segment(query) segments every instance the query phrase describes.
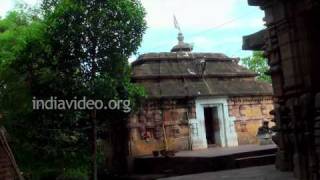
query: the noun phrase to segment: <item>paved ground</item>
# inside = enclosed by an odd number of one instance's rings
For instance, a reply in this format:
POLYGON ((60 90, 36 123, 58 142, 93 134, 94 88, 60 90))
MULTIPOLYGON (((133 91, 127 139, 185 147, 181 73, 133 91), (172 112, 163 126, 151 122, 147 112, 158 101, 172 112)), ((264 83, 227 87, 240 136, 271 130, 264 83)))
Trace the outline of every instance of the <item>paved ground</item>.
MULTIPOLYGON (((276 148, 276 145, 275 144, 272 144, 268 145, 243 145, 235 147, 223 147, 225 148, 217 147, 200 150, 186 151, 180 151, 175 154, 176 157, 216 157, 221 156, 234 154, 248 152, 255 151, 272 149, 276 148)), ((153 157, 152 155, 149 155, 140 157, 141 158, 148 158, 153 157)))
POLYGON ((292 172, 281 172, 276 170, 273 164, 269 166, 264 166, 248 168, 239 169, 233 170, 221 171, 204 173, 196 174, 166 178, 158 179, 161 180, 295 180, 297 179, 293 178, 292 172))
POLYGON ((269 145, 243 145, 235 147, 223 147, 225 148, 218 147, 210 148, 202 150, 188 151, 182 151, 178 152, 175 156, 180 157, 214 157, 227 155, 239 153, 254 151, 272 149, 276 148, 276 144, 271 144, 269 145))

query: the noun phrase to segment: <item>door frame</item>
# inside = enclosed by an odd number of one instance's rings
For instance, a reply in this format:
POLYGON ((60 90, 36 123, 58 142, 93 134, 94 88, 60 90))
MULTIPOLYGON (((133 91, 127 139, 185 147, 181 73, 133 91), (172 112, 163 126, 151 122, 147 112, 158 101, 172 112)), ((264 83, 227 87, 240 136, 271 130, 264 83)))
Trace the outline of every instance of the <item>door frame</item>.
POLYGON ((217 107, 218 114, 219 120, 219 136, 217 137, 220 143, 221 147, 227 147, 238 146, 238 142, 237 135, 234 124, 235 118, 229 116, 228 108, 227 99, 226 97, 218 97, 214 98, 210 97, 204 98, 199 98, 195 100, 196 108, 196 118, 191 121, 196 128, 197 134, 192 136, 192 149, 203 149, 208 147, 206 136, 205 124, 204 113, 204 107, 217 107))

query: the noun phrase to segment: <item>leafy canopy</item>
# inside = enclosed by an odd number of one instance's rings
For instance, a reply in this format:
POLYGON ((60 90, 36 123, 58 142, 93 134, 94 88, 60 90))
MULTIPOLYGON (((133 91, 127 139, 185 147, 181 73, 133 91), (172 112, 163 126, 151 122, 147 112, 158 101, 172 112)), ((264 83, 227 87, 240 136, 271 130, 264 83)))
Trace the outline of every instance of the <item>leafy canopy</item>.
MULTIPOLYGON (((69 175, 75 172, 81 175, 86 174, 89 158, 89 131, 90 127, 89 118, 90 112, 73 110, 61 111, 56 110, 50 111, 43 111, 32 110, 32 98, 47 99, 51 96, 55 96, 61 99, 71 99, 84 96, 106 102, 111 99, 130 99, 133 107, 144 94, 144 90, 130 83, 130 69, 127 59, 131 54, 136 52, 141 42, 146 26, 144 19, 145 12, 139 1, 133 0, 44 0, 41 9, 38 14, 30 11, 17 10, 8 14, 5 18, 0 20, 0 112, 4 115, 5 125, 13 140, 13 148, 19 165, 26 176, 33 179, 45 178, 45 175, 60 174, 69 175)), ((98 134, 107 134, 114 133, 112 128, 115 124, 124 122, 129 115, 121 111, 104 110, 97 113, 98 134)))
POLYGON ((269 68, 267 63, 267 59, 263 57, 263 52, 259 51, 255 51, 251 57, 248 57, 241 59, 241 63, 249 69, 257 73, 258 73, 258 75, 257 79, 266 82, 271 83, 271 78, 270 76, 265 74, 268 70, 269 68))

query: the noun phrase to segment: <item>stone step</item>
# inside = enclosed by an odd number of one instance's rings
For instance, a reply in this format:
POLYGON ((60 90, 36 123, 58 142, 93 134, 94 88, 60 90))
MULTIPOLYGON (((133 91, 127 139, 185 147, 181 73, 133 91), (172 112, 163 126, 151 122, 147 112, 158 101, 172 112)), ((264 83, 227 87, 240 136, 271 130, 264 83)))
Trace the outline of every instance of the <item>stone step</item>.
POLYGON ((231 154, 218 156, 198 157, 194 156, 195 157, 179 157, 181 156, 167 158, 165 157, 153 157, 135 158, 133 165, 134 165, 134 174, 159 174, 176 175, 180 175, 198 173, 216 171, 232 169, 263 165, 274 164, 275 160, 275 154, 277 150, 275 148, 273 149, 259 150, 255 151, 238 153, 231 154))
POLYGON ((115 178, 114 177, 108 178, 106 179, 121 180, 156 180, 162 178, 171 177, 165 174, 142 174, 144 175, 138 174, 130 174, 132 175, 123 176, 115 178))
POLYGON ((235 159, 236 163, 238 168, 250 167, 255 166, 260 166, 272 164, 274 163, 276 158, 276 154, 265 154, 267 155, 254 156, 239 158, 235 159))

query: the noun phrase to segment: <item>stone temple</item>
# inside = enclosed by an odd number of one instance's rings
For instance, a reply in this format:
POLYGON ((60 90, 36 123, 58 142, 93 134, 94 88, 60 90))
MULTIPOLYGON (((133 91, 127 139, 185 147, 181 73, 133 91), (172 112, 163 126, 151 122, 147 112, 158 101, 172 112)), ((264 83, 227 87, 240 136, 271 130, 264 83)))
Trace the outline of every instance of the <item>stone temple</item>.
POLYGON ((184 42, 184 38, 181 32, 178 36, 178 44, 172 48, 171 52, 155 53, 149 53, 141 55, 137 60, 132 63, 132 78, 135 83, 144 87, 147 93, 147 97, 143 104, 135 114, 131 117, 128 125, 130 134, 129 145, 130 155, 134 156, 152 154, 152 152, 167 149, 174 151, 204 149, 210 147, 229 147, 250 144, 258 144, 257 131, 264 121, 271 121, 273 117, 269 113, 273 108, 273 96, 272 86, 267 83, 256 81, 257 74, 248 70, 239 64, 239 58, 232 58, 220 53, 204 53, 192 52, 193 48, 190 44, 184 42))

